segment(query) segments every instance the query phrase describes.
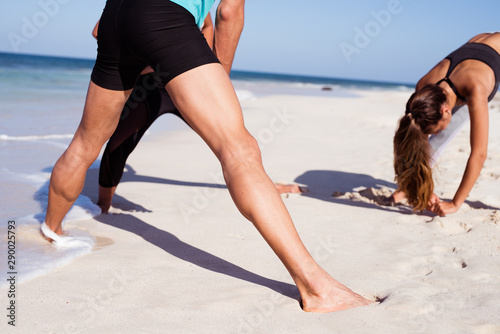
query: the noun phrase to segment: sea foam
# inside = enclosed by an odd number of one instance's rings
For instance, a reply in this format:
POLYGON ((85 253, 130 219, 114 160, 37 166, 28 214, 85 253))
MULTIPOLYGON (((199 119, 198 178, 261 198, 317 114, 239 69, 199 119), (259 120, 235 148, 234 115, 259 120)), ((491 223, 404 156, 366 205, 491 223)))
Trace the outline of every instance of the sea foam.
MULTIPOLYGON (((0 172, 0 180, 11 179, 11 185, 3 184, 9 187, 28 187, 28 189, 37 189, 32 197, 34 201, 38 203, 39 212, 23 216, 3 218, 0 224, 0 240, 2 240, 2 253, 6 255, 8 238, 7 221, 15 221, 13 233, 9 234, 15 236, 15 269, 17 273, 17 282, 22 282, 48 273, 73 261, 77 258, 91 252, 88 247, 80 247, 68 249, 58 249, 43 238, 40 232, 40 224, 44 221, 47 205, 50 173, 45 172, 30 174, 13 172, 3 168, 0 172)), ((65 217, 63 225, 67 222, 78 221, 90 219, 100 214, 101 209, 86 196, 80 195, 65 217)), ((75 228, 65 229, 70 235, 92 237, 88 232, 75 228)), ((4 277, 0 277, 0 288, 8 283, 4 277)), ((3 192, 12 193, 13 189, 9 190, 4 187, 3 192)), ((1 275, 6 275, 7 271, 3 269, 1 275)), ((6 216, 4 211, 1 216, 6 216)), ((24 208, 30 207, 24 204, 24 208)))

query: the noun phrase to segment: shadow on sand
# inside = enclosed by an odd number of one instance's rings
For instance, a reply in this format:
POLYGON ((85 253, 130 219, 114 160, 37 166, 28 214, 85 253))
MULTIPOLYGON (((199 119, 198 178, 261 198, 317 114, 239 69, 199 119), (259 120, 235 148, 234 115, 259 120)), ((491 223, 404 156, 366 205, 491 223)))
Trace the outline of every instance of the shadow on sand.
POLYGON ((312 170, 304 173, 296 178, 294 181, 307 187, 308 191, 303 193, 302 196, 309 197, 324 201, 351 206, 403 213, 404 214, 413 214, 412 210, 405 206, 398 206, 394 207, 388 206, 383 206, 373 203, 362 201, 355 201, 350 199, 331 196, 335 192, 345 193, 348 192, 352 193, 356 192, 361 188, 375 188, 373 189, 389 188, 394 191, 397 187, 395 183, 375 178, 369 175, 363 174, 338 171, 320 170, 312 170))
MULTIPOLYGON (((126 168, 121 179, 120 184, 127 182, 143 182, 177 186, 227 189, 226 184, 205 183, 173 180, 171 179, 140 175, 129 165, 126 165, 126 168)), ((85 185, 82 194, 90 198, 95 203, 97 203, 98 197, 98 179, 99 169, 94 168, 88 170, 85 185)), ((113 206, 123 211, 134 212, 152 212, 150 210, 119 195, 120 194, 115 194, 113 198, 113 206)))
MULTIPOLYGON (((98 221, 107 225, 133 233, 166 252, 180 259, 191 263, 197 266, 217 273, 222 274, 243 280, 252 283, 266 287, 285 296, 300 301, 300 296, 297 287, 291 284, 278 281, 258 275, 198 248, 184 242, 171 233, 153 226, 138 218, 128 214, 101 215, 94 218, 98 221)), ((152 182, 185 186, 200 186, 222 188, 226 188, 223 185, 187 182, 170 180, 144 176, 140 176, 134 173, 126 176, 125 181, 131 181, 152 182)), ((90 169, 87 174, 86 184, 81 194, 88 197, 95 202, 97 200, 98 178, 98 169, 90 169)), ((129 206, 129 209, 142 209, 142 206, 127 201, 123 206, 129 206)))
MULTIPOLYGON (((345 192, 353 193, 359 191, 360 188, 370 188, 377 189, 388 188, 393 192, 397 187, 396 183, 374 178, 370 175, 338 171, 318 170, 308 171, 297 177, 294 181, 307 187, 308 191, 301 194, 304 196, 309 197, 329 202, 359 207, 375 209, 400 213, 436 217, 435 213, 425 210, 421 212, 413 212, 411 208, 405 205, 389 206, 384 206, 379 204, 336 197, 332 196, 333 192, 347 193, 345 192)), ((466 200, 465 203, 475 209, 479 209, 500 210, 500 209, 483 203, 484 202, 466 200)), ((449 202, 450 199, 441 198, 449 202)))

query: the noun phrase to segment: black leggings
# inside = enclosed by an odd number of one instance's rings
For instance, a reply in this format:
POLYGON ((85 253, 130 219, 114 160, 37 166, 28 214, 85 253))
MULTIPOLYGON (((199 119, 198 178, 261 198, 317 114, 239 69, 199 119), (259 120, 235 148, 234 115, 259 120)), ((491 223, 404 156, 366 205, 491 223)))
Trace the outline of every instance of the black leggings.
POLYGON ((102 157, 99 174, 99 185, 103 187, 112 187, 117 186, 122 177, 127 158, 135 148, 144 134, 154 121, 160 116, 168 113, 176 115, 184 120, 174 105, 171 99, 166 91, 160 78, 156 74, 152 73, 140 77, 125 106, 118 125, 114 133, 108 142, 102 157))

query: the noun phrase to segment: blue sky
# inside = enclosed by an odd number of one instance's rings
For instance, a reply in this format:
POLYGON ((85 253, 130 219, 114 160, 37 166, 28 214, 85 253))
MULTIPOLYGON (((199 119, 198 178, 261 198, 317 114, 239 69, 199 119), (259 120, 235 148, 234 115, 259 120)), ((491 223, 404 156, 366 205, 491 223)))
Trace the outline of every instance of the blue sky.
MULTIPOLYGON (((414 83, 442 58, 476 34, 500 30, 500 0, 371 0, 345 1, 323 0, 248 0, 246 4, 246 21, 233 68, 239 70, 318 76, 391 82, 414 83)), ((0 18, 0 51, 86 58, 95 58, 96 45, 90 33, 105 4, 105 0, 23 0, 5 2, 0 18)))

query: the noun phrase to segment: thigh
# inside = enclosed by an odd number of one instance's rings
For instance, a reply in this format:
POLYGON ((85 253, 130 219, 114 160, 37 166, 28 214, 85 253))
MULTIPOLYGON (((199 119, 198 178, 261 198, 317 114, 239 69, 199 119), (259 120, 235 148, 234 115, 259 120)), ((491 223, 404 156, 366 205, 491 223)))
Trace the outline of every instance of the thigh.
POLYGON ((243 116, 239 102, 231 82, 226 72, 220 64, 209 64, 197 67, 178 76, 167 84, 166 88, 181 114, 188 123, 207 143, 217 156, 224 148, 230 148, 232 144, 239 145, 241 141, 251 137, 244 125, 243 116))

